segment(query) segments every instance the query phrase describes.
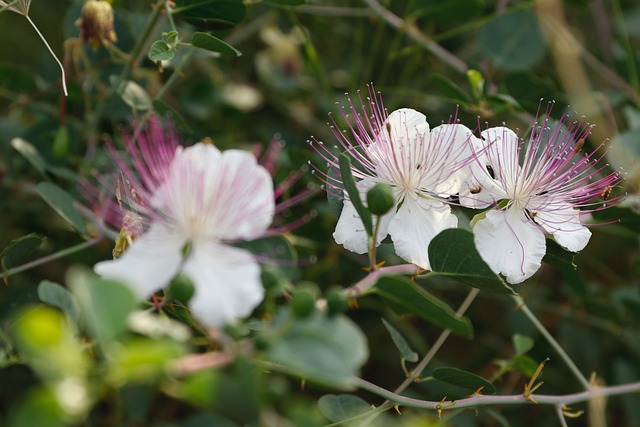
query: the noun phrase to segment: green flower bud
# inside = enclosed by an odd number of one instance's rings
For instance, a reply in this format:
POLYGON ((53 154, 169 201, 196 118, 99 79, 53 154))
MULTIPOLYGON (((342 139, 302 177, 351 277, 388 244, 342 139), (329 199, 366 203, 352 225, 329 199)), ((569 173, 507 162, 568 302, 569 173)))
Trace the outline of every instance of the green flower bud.
POLYGON ((395 199, 392 188, 389 184, 383 183, 378 183, 367 192, 367 201, 369 209, 372 214, 380 216, 388 212, 395 204, 395 199))
POLYGON ((183 275, 179 275, 173 279, 169 287, 169 297, 174 300, 177 300, 185 304, 191 299, 195 292, 195 288, 193 282, 187 277, 183 275))
POLYGON ((307 317, 312 314, 315 308, 315 297, 312 292, 308 289, 301 289, 296 292, 293 296, 291 303, 292 310, 295 316, 302 318, 307 317))
POLYGON ((326 296, 329 315, 333 315, 341 313, 347 310, 348 306, 348 302, 347 298, 344 294, 342 288, 338 286, 334 286, 328 291, 326 296))

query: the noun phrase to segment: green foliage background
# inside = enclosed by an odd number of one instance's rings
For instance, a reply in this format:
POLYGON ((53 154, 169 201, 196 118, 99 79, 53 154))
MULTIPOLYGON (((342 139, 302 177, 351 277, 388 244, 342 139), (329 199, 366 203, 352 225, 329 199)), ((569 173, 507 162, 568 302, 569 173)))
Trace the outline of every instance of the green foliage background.
MULTIPOLYGON (((495 126, 503 122, 526 133, 542 100, 556 100, 555 116, 567 105, 597 125, 588 143, 592 148, 609 138, 611 168, 625 170, 625 180, 615 194, 628 193, 622 205, 593 219, 613 224, 595 227, 590 245, 572 260, 557 247, 538 274, 515 288, 584 374, 595 372, 605 385, 640 381, 640 260, 638 251, 640 167, 640 5, 631 0, 564 0, 508 1, 463 0, 235 1, 203 1, 194 21, 186 13, 174 15, 179 40, 187 44, 195 31, 207 32, 228 44, 207 40, 200 50, 182 44, 161 68, 147 57, 151 44, 172 28, 162 13, 144 40, 142 30, 154 12, 150 1, 114 1, 116 48, 82 44, 75 21, 80 17, 82 1, 32 1, 29 14, 65 65, 70 96, 62 97, 57 66, 24 17, 10 11, 0 14, 3 42, 0 52, 0 248, 12 246, 1 255, 3 271, 93 240, 97 230, 72 208, 68 196, 82 204, 76 185, 78 177, 105 165, 104 136, 118 142, 121 128, 149 111, 170 112, 187 142, 209 137, 221 148, 251 148, 278 135, 288 144, 280 157, 276 182, 309 163, 323 164, 306 142, 312 136, 333 144, 326 115, 371 81, 383 95, 389 111, 405 106, 424 112, 432 126, 455 115, 464 123, 495 126), (119 78, 137 85, 123 96, 117 90, 119 78), (127 57, 143 39, 138 57, 127 57)), ((360 389, 341 397, 352 373, 390 390, 402 383, 416 353, 423 357, 446 325, 424 314, 423 299, 415 304, 415 293, 428 292, 454 312, 480 278, 459 282, 442 273, 411 283, 391 277, 335 318, 318 312, 296 322, 281 291, 295 294, 302 287, 318 297, 363 279, 367 258, 344 251, 331 238, 337 220, 321 190, 287 213, 292 220, 314 211, 315 219, 267 246, 286 259, 283 266, 264 271, 274 287, 252 321, 228 332, 236 344, 233 360, 217 368, 180 375, 166 369, 170 361, 220 348, 177 309, 161 319, 183 319, 183 323, 158 324, 160 335, 129 328, 124 320, 136 303, 118 284, 104 287, 84 269, 111 256, 112 242, 106 239, 7 278, 0 288, 0 425, 174 426, 325 425, 381 405, 383 398, 360 389), (80 409, 61 409, 57 392, 69 397, 80 409), (286 375, 266 363, 276 360, 293 367, 286 375), (193 337, 180 339, 185 322, 193 337), (81 378, 84 386, 66 381, 81 378)), ((499 278, 489 276, 466 316, 473 329, 472 337, 464 326, 448 340, 422 376, 452 375, 461 382, 426 381, 412 385, 410 396, 424 400, 459 399, 474 392, 478 379, 437 368, 457 368, 491 380, 501 394, 518 394, 545 357, 543 395, 574 393, 580 388, 561 360, 505 294, 485 290, 499 278)), ((519 405, 445 412, 440 420, 436 412, 408 408, 382 413, 375 425, 426 426, 558 425, 558 417, 549 406, 519 405)), ((640 397, 635 393, 583 404, 571 408, 588 413, 567 421, 572 426, 640 426, 640 397)), ((389 244, 380 247, 380 256, 388 265, 401 264, 389 244)), ((294 192, 319 183, 309 172, 294 186, 294 192)), ((461 223, 467 225, 471 212, 461 212, 461 223)), ((196 2, 175 0, 178 9, 196 2)))

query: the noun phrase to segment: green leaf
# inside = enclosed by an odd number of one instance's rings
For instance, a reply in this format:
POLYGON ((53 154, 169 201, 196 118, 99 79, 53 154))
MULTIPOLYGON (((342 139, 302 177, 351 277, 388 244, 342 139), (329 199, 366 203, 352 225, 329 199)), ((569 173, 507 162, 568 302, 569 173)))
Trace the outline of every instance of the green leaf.
POLYGON ((598 221, 605 223, 613 223, 608 227, 623 227, 636 233, 640 233, 640 215, 636 210, 624 207, 614 207, 592 212, 593 217, 598 221))
POLYGON ((29 70, 12 64, 4 63, 0 63, 0 87, 10 90, 15 93, 27 94, 28 93, 35 92, 38 88, 33 70, 29 70))
POLYGON ((131 290, 124 285, 114 281, 102 279, 96 276, 91 272, 78 267, 72 268, 67 273, 67 284, 79 303, 83 316, 88 327, 99 343, 104 346, 117 338, 127 330, 127 318, 137 304, 136 299, 131 290))
POLYGON ((533 376, 538 367, 538 363, 536 362, 530 357, 526 355, 516 355, 513 359, 512 363, 512 367, 517 370, 523 373, 529 377, 533 376))
POLYGON ((429 245, 428 253, 433 272, 443 276, 450 276, 470 286, 502 294, 517 295, 510 286, 508 286, 500 276, 496 275, 482 259, 476 249, 472 232, 460 229, 446 229, 436 236, 429 245))
POLYGON ((368 349, 365 335, 350 319, 343 315, 328 316, 317 311, 307 318, 291 321, 290 310, 286 309, 279 314, 276 326, 282 326, 283 322, 291 323, 279 340, 271 344, 268 350, 268 356, 270 360, 286 366, 296 374, 303 378, 328 386, 347 389, 352 388, 351 377, 357 374, 360 368, 368 358, 368 349))
POLYGON ((29 162, 40 174, 45 175, 45 171, 47 166, 45 160, 40 154, 35 147, 28 142, 20 138, 12 138, 11 143, 12 147, 26 158, 29 162))
POLYGON ((77 301, 73 295, 64 287, 54 282, 46 280, 42 280, 39 284, 37 289, 38 295, 41 301, 47 304, 60 309, 65 315, 71 327, 77 332, 80 308, 77 301))
POLYGON ((474 391, 482 388, 482 394, 495 394, 496 390, 495 386, 485 379, 479 376, 469 372, 455 368, 445 367, 447 368, 439 368, 433 371, 432 376, 437 380, 451 384, 464 387, 474 391))
MULTIPOLYGON (((153 104, 151 98, 145 90, 138 83, 131 81, 123 81, 115 88, 116 92, 127 105, 134 110, 139 111, 146 111, 153 108, 153 104)), ((109 77, 112 85, 116 85, 118 80, 117 76, 113 75, 109 77)))
POLYGON ((384 319, 381 319, 384 325, 389 332, 394 343, 400 352, 402 356, 406 361, 411 362, 418 362, 418 354, 414 351, 413 351, 409 345, 400 333, 390 324, 384 319))
POLYGON ((533 339, 527 336, 519 334, 514 334, 512 337, 512 341, 514 345, 517 355, 522 355, 526 353, 533 348, 534 344, 533 339))
POLYGON ((210 34, 201 32, 197 32, 193 34, 191 41, 192 45, 199 48, 210 51, 217 52, 224 55, 235 56, 240 56, 241 52, 237 50, 225 42, 218 38, 210 34))
POLYGON ((371 291, 380 296, 397 314, 415 314, 432 323, 443 328, 451 329, 455 333, 463 336, 470 337, 474 334, 470 320, 463 316, 458 318, 456 314, 449 306, 426 291, 403 277, 381 277, 371 291))
POLYGON ((166 42, 162 40, 157 40, 152 43, 150 48, 148 56, 153 61, 165 61, 170 60, 174 57, 174 53, 170 46, 166 42))
POLYGON ((450 100, 454 102, 460 103, 462 105, 467 105, 472 102, 471 97, 455 83, 446 77, 440 74, 436 73, 432 73, 430 77, 430 81, 432 85, 436 87, 442 94, 450 100))
POLYGON ((231 421, 216 414, 204 413, 199 413, 188 418, 180 427, 238 427, 238 424, 231 422, 231 421))
POLYGON ((47 182, 42 182, 37 185, 37 190, 39 194, 56 212, 79 232, 86 235, 86 229, 83 219, 73 205, 75 201, 69 194, 53 183, 47 182))
POLYGON ((33 253, 41 246, 45 239, 45 237, 36 233, 31 233, 11 241, 8 246, 4 248, 0 255, 0 260, 3 270, 8 270, 24 263, 30 260, 33 253))
POLYGON ((369 237, 373 235, 373 225, 371 215, 368 209, 363 204, 351 170, 351 159, 346 153, 342 153, 339 158, 340 170, 342 181, 349 196, 349 198, 360 218, 369 237))
POLYGON ((199 29, 216 29, 233 27, 242 21, 246 14, 246 7, 241 0, 175 0, 176 6, 173 10, 173 14, 179 15, 184 20, 194 25, 199 29))
MULTIPOLYGON (((339 218, 341 214, 344 204, 344 200, 342 196, 343 192, 339 189, 330 189, 330 191, 327 191, 327 198, 329 207, 336 217, 339 218)), ((340 181, 341 177, 338 169, 334 167, 329 166, 328 168, 327 175, 328 181, 331 182, 334 180, 340 181)))
POLYGON ((356 396, 345 394, 338 395, 328 394, 321 397, 318 401, 318 406, 322 414, 332 422, 337 422, 345 420, 367 412, 372 409, 371 408, 370 404, 356 396))
POLYGON ((543 258, 543 262, 561 268, 576 270, 577 266, 574 262, 574 260, 576 253, 567 250, 562 247, 554 240, 550 238, 546 238, 546 253, 543 258))
POLYGON ((495 19, 488 22, 480 33, 479 40, 481 49, 497 66, 510 71, 528 69, 537 63, 544 56, 546 49, 546 43, 541 33, 535 16, 528 10, 519 9, 512 12, 501 15, 495 19))
POLYGON ((52 148, 52 151, 55 159, 62 159, 66 157, 68 153, 69 145, 69 134, 67 126, 61 126, 56 132, 52 148))

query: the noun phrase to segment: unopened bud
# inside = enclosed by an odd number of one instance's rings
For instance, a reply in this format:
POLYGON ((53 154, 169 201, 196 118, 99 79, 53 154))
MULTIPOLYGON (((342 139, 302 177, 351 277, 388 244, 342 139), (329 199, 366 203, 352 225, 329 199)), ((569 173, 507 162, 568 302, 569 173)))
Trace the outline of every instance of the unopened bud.
POLYGON ((80 37, 83 41, 91 44, 94 49, 101 44, 107 47, 114 43, 117 39, 114 27, 114 12, 112 6, 108 1, 100 0, 87 0, 82 7, 81 17, 76 22, 76 26, 80 27, 80 37))
POLYGON ((378 183, 367 192, 367 201, 369 209, 372 214, 380 216, 388 212, 395 204, 395 199, 392 188, 389 184, 383 183, 378 183))

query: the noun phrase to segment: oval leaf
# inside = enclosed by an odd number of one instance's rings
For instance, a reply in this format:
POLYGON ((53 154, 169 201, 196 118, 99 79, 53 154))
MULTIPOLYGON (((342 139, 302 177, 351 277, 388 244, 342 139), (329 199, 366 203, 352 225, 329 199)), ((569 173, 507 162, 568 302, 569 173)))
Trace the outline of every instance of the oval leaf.
POLYGON ((40 174, 45 175, 46 163, 44 159, 33 145, 21 138, 12 138, 11 143, 12 147, 26 158, 31 164, 40 174))
POLYGON ((485 379, 479 376, 469 372, 455 368, 445 367, 447 368, 437 368, 432 374, 433 378, 443 382, 467 388, 474 391, 482 388, 482 394, 495 394, 496 390, 495 386, 485 379))
POLYGON ((30 260, 31 256, 42 244, 45 239, 45 237, 36 233, 31 233, 16 239, 12 240, 8 246, 0 253, 0 261, 3 269, 8 270, 30 260))
POLYGON ((183 19, 201 29, 212 29, 227 28, 235 26, 243 20, 246 14, 246 7, 242 0, 175 0, 176 6, 173 10, 173 14, 177 14, 183 19))
POLYGON ((472 232, 460 229, 447 229, 436 236, 429 245, 428 253, 433 272, 446 276, 450 276, 468 285, 481 289, 503 294, 517 295, 510 286, 508 286, 500 276, 496 275, 482 259, 476 249, 472 232))
MULTIPOLYGON (((115 88, 117 93, 118 93, 123 101, 132 109, 140 111, 145 111, 151 109, 153 105, 152 101, 149 95, 140 85, 132 81, 123 81, 115 88)), ((118 78, 112 75, 110 79, 112 85, 116 85, 118 78)))
POLYGON ((170 60, 174 57, 174 53, 166 42, 161 40, 157 40, 152 43, 148 56, 153 61, 165 61, 170 60))
POLYGON ((345 394, 338 395, 328 394, 321 397, 318 401, 318 406, 322 414, 332 422, 339 422, 359 415, 368 412, 371 408, 370 404, 356 396, 345 394))
POLYGON ((488 22, 482 30, 479 37, 481 49, 486 53, 495 64, 504 69, 511 70, 523 70, 528 69, 541 59, 546 50, 546 43, 540 31, 536 18, 530 11, 520 9, 502 15, 493 20, 488 22))
POLYGON ((76 210, 74 206, 74 199, 66 192, 54 184, 49 182, 42 182, 37 185, 37 190, 39 194, 55 211, 78 231, 83 234, 86 234, 86 228, 82 217, 76 210))
MULTIPOLYGON (((268 357, 275 362, 285 365, 299 376, 323 384, 340 388, 352 388, 350 378, 358 373, 359 369, 368 358, 368 349, 365 335, 350 319, 343 315, 327 316, 317 311, 310 317, 303 319, 298 319, 286 332, 279 341, 273 343, 268 350, 268 357)), ((281 313, 281 321, 290 321, 288 309, 281 313)))
POLYGON ((201 32, 197 32, 193 34, 191 42, 193 46, 206 50, 221 53, 219 54, 234 56, 240 56, 241 52, 237 50, 225 42, 218 38, 210 34, 201 32))
POLYGON ((390 324, 384 319, 381 319, 384 325, 389 332, 394 343, 402 355, 405 360, 409 362, 418 362, 418 354, 414 351, 411 348, 402 335, 390 324))
POLYGON ((339 157, 340 171, 343 184, 356 211, 360 217, 368 236, 373 236, 373 224, 370 211, 363 205, 361 198, 351 171, 351 159, 346 153, 342 153, 339 157))
POLYGON ((533 348, 534 344, 533 339, 527 336, 519 334, 514 334, 512 339, 517 355, 522 355, 526 353, 533 348))
POLYGON ((458 317, 454 311, 445 303, 405 278, 397 277, 384 277, 378 280, 372 291, 380 296, 398 314, 414 314, 440 327, 449 329, 453 332, 463 336, 470 337, 474 334, 470 321, 464 316, 458 317))
POLYGON ((64 313, 68 320, 71 327, 77 331, 77 328, 79 316, 79 306, 74 296, 65 288, 57 283, 46 280, 40 282, 37 289, 38 296, 42 302, 58 308, 64 313))

